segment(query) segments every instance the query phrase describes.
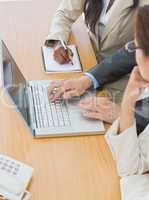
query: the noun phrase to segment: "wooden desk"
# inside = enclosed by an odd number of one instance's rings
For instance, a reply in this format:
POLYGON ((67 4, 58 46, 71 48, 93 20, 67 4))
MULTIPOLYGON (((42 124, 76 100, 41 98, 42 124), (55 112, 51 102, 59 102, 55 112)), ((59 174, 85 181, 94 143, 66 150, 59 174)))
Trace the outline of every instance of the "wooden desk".
MULTIPOLYGON (((32 194, 32 200, 120 200, 119 184, 119 180, 116 174, 116 169, 109 150, 103 136, 92 136, 74 137, 60 138, 34 139, 15 110, 6 106, 1 100, 0 103, 0 153, 6 154, 31 165, 35 169, 33 179, 29 188, 32 194)), ((15 2, 6 2, 0 3, 0 33, 1 37, 5 42, 20 68, 27 79, 40 79, 63 78, 67 78, 72 76, 72 74, 62 75, 46 75, 43 70, 40 48, 48 32, 51 18, 60 0, 53 1, 49 0, 42 1, 36 0, 37 1, 15 2)), ((86 69, 94 65, 96 61, 88 39, 87 33, 81 28, 76 25, 74 28, 75 41, 78 46, 83 65, 86 69)))

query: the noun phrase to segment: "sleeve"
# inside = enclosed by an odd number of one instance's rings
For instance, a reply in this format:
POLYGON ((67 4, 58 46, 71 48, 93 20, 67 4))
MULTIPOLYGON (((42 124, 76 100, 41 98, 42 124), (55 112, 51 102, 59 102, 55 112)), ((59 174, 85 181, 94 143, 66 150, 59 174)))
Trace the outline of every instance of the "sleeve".
POLYGON ((117 51, 117 52, 106 58, 100 63, 98 64, 90 70, 88 72, 94 76, 99 83, 100 81, 100 85, 102 88, 105 84, 113 82, 118 80, 125 75, 131 72, 133 68, 136 64, 135 55, 135 53, 129 53, 123 46, 123 48, 117 51))
POLYGON ((121 194, 121 200, 148 200, 149 198, 149 174, 146 174, 142 175, 137 175, 129 176, 121 178, 120 182, 121 194))
POLYGON ((62 1, 53 19, 51 26, 50 32, 47 38, 46 39, 46 45, 51 45, 53 40, 60 40, 60 39, 67 43, 71 29, 72 24, 78 19, 81 14, 82 14, 85 0, 62 0, 62 1))
POLYGON ((100 84, 93 75, 88 72, 84 73, 84 75, 88 76, 90 78, 91 78, 94 90, 95 89, 96 89, 100 87, 100 84))
POLYGON ((141 174, 148 171, 149 169, 149 135, 146 128, 138 137, 137 134, 136 126, 136 122, 129 128, 120 134, 118 134, 119 128, 119 120, 117 120, 108 131, 105 137, 106 140, 110 148, 117 165, 117 169, 120 176, 122 177, 130 175, 139 174, 141 174))
POLYGON ((143 0, 139 1, 139 6, 149 5, 149 1, 147 0, 143 0))

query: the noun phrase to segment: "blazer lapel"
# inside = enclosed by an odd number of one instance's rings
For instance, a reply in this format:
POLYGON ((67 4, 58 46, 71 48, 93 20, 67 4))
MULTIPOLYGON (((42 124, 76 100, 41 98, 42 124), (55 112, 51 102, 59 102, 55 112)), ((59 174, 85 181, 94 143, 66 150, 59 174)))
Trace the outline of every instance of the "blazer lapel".
POLYGON ((133 0, 114 0, 116 1, 114 6, 115 12, 112 12, 108 22, 103 33, 101 37, 101 42, 103 42, 109 33, 118 22, 120 17, 121 13, 129 7, 133 6, 133 0))

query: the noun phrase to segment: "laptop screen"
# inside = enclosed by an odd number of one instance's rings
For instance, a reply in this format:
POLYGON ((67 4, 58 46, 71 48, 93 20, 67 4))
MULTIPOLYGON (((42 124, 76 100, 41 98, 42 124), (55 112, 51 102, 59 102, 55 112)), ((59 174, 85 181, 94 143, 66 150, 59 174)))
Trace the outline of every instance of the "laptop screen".
POLYGON ((17 65, 12 57, 9 52, 5 44, 2 41, 2 53, 3 75, 3 81, 4 87, 10 96, 17 108, 22 114, 25 120, 27 121, 27 107, 25 95, 25 85, 26 81, 24 77, 20 71, 17 65))

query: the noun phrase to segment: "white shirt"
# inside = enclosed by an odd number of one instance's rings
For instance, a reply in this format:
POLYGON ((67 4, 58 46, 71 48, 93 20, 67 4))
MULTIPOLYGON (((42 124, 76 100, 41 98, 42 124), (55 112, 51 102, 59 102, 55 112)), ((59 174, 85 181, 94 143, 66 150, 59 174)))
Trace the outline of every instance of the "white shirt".
POLYGON ((106 25, 108 16, 108 14, 112 8, 114 4, 114 2, 112 6, 108 11, 109 12, 106 12, 109 4, 110 2, 110 0, 103 0, 103 7, 100 17, 100 23, 104 25, 106 25))
POLYGON ((110 2, 110 0, 103 0, 103 8, 100 16, 99 23, 99 31, 100 35, 101 35, 105 28, 112 13, 113 12, 115 12, 115 5, 116 5, 118 0, 115 0, 113 4, 109 10, 107 11, 108 6, 110 2))
POLYGON ((117 167, 118 173, 121 178, 121 186, 122 200, 148 200, 149 198, 149 174, 143 174, 148 172, 149 170, 149 124, 142 133, 138 136, 137 135, 136 126, 136 122, 129 128, 120 134, 118 136, 119 124, 119 120, 118 120, 114 122, 112 126, 108 131, 105 137, 108 144, 110 148, 117 165, 117 167))

